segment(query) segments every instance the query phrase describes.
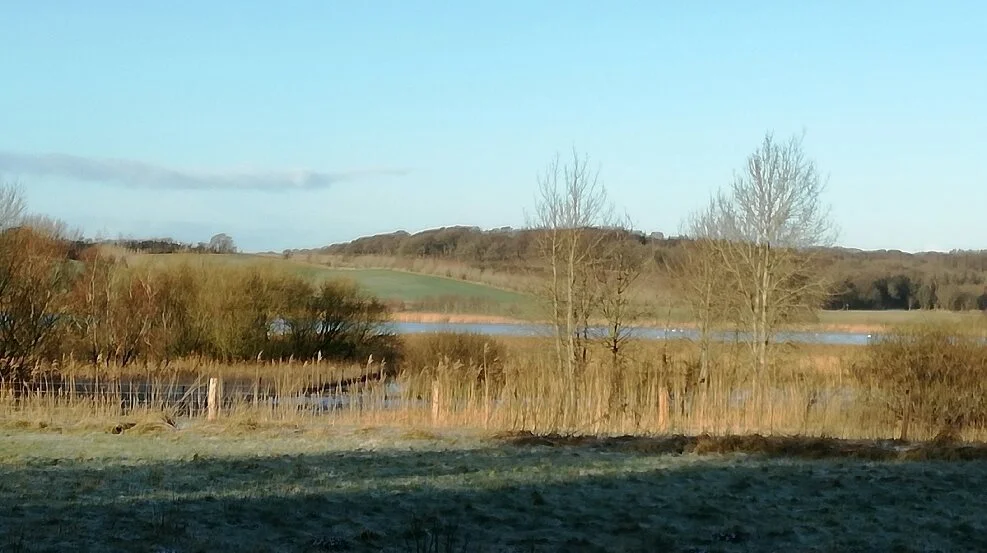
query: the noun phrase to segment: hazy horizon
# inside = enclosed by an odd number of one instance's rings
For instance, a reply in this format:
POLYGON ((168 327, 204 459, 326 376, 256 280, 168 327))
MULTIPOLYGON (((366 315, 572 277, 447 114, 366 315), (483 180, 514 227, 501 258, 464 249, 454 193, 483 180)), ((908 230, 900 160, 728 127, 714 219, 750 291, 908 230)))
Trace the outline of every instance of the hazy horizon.
POLYGON ((262 2, 156 5, 109 1, 96 4, 18 3, 0 7, 7 26, 0 48, 18 54, 0 58, 5 84, 1 91, 0 179, 22 183, 32 211, 60 218, 92 237, 166 237, 196 243, 224 231, 246 252, 314 248, 375 234, 452 226, 521 227, 534 201, 536 179, 555 154, 575 148, 591 157, 617 206, 627 211, 637 229, 675 235, 688 212, 701 208, 715 189, 727 185, 768 130, 780 137, 805 131, 805 149, 828 180, 827 195, 842 247, 909 251, 987 250, 983 213, 987 198, 987 173, 981 158, 987 150, 987 40, 982 32, 987 6, 976 2, 895 4, 837 1, 804 6, 780 2, 670 6, 641 1, 604 5, 590 2, 481 2, 465 4, 379 2, 351 5, 302 1, 285 6, 262 2))

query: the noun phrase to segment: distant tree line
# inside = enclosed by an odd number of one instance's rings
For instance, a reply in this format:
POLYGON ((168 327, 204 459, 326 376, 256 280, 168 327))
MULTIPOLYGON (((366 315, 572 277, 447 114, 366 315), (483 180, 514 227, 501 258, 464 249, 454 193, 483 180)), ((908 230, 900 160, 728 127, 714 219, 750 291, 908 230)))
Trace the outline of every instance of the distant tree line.
POLYGON ((974 252, 959 251, 947 253, 935 253, 908 254, 900 252, 869 252, 851 253, 829 252, 826 258, 833 265, 830 271, 833 276, 834 290, 824 306, 828 309, 859 309, 863 310, 898 309, 987 310, 987 251, 974 252))
MULTIPOLYGON (((825 274, 831 284, 830 293, 822 304, 824 309, 880 310, 903 309, 987 310, 987 250, 967 251, 908 253, 897 251, 861 251, 834 247, 821 249, 818 253, 825 274)), ((533 260, 539 259, 539 237, 544 229, 520 229, 504 228, 485 230, 475 227, 458 226, 428 230, 412 234, 403 231, 360 238, 348 243, 331 245, 318 252, 344 256, 361 256, 370 255, 451 260, 482 270, 529 271, 533 260)), ((688 255, 687 250, 695 239, 686 237, 665 237, 660 233, 626 230, 617 235, 624 246, 632 249, 636 256, 654 261, 646 266, 660 278, 673 276, 666 271, 670 265, 688 255)), ((600 233, 614 240, 614 234, 595 229, 600 233)))
MULTIPOLYGON (((317 253, 347 256, 360 256, 373 255, 418 258, 434 258, 462 262, 477 268, 515 271, 528 268, 532 259, 539 259, 541 240, 546 231, 538 228, 515 229, 510 227, 483 230, 478 227, 456 226, 429 230, 413 234, 402 231, 359 238, 348 243, 336 244, 317 250, 317 253)), ((666 241, 662 233, 647 233, 630 229, 621 229, 616 236, 611 229, 587 227, 584 231, 604 237, 613 244, 615 237, 637 244, 637 249, 642 252, 651 252, 659 258, 665 253, 660 246, 679 243, 679 238, 666 241)), ((310 252, 298 250, 288 250, 293 254, 310 252)))
MULTIPOLYGON (((191 253, 231 254, 238 252, 233 239, 224 232, 213 236, 209 242, 188 243, 177 241, 171 238, 146 238, 142 239, 134 238, 105 239, 99 240, 78 238, 71 240, 73 249, 75 253, 93 245, 117 246, 137 253, 158 254, 191 253)), ((37 228, 33 224, 31 228, 37 228)))

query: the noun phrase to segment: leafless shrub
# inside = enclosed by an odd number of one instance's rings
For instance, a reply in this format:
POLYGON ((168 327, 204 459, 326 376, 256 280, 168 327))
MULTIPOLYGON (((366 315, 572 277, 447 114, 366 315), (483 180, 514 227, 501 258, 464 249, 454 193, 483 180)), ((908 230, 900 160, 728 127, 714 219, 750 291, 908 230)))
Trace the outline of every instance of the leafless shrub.
POLYGON ((915 427, 930 432, 938 431, 941 437, 948 438, 969 424, 983 425, 987 420, 987 381, 983 378, 987 371, 987 346, 980 338, 966 334, 961 327, 949 325, 903 327, 879 337, 868 346, 863 360, 854 364, 852 374, 856 381, 872 391, 874 395, 900 422, 900 439, 907 440, 915 427))

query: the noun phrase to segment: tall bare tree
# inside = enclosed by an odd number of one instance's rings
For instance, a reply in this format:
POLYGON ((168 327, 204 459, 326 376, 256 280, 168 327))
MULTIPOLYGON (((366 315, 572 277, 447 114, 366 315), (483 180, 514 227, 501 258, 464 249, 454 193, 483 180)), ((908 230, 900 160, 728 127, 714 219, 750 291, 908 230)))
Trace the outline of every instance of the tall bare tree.
POLYGON ((612 219, 612 209, 598 171, 590 170, 588 158, 574 150, 566 162, 558 155, 539 178, 534 226, 539 232, 539 250, 547 265, 549 276, 545 292, 555 330, 558 367, 566 389, 567 405, 562 406, 563 426, 568 426, 578 403, 578 378, 585 366, 590 342, 590 319, 596 299, 595 295, 594 268, 599 262, 600 244, 612 219))
POLYGON ((827 290, 826 282, 818 269, 815 253, 819 247, 831 245, 835 237, 835 230, 822 199, 824 184, 814 162, 806 156, 801 135, 779 142, 768 132, 760 145, 748 158, 744 171, 737 174, 729 189, 721 192, 712 200, 707 220, 723 275, 730 280, 724 290, 730 297, 737 321, 749 334, 749 342, 754 359, 755 380, 759 379, 769 365, 769 350, 779 325, 820 304, 827 290))
POLYGON ((699 353, 699 382, 709 384, 711 376, 711 348, 713 331, 726 320, 730 318, 730 309, 728 275, 723 271, 722 246, 722 236, 715 205, 710 205, 705 210, 692 214, 685 224, 684 233, 690 240, 684 244, 679 256, 668 262, 668 269, 679 296, 686 302, 697 325, 699 353))
POLYGON ((610 228, 601 229, 609 236, 599 245, 600 249, 594 271, 597 289, 594 295, 597 303, 598 313, 605 326, 602 338, 604 345, 610 354, 615 365, 623 347, 630 337, 630 324, 643 315, 643 304, 634 297, 635 286, 644 269, 645 257, 641 249, 634 242, 630 224, 625 220, 610 228))
POLYGON ((631 324, 644 314, 642 304, 634 297, 635 286, 644 269, 645 259, 634 240, 629 221, 625 219, 609 229, 602 229, 608 232, 608 238, 599 245, 601 250, 594 271, 597 286, 596 297, 598 313, 604 324, 601 340, 609 355, 611 362, 609 412, 611 417, 618 416, 624 411, 627 391, 624 387, 625 344, 632 338, 631 324))

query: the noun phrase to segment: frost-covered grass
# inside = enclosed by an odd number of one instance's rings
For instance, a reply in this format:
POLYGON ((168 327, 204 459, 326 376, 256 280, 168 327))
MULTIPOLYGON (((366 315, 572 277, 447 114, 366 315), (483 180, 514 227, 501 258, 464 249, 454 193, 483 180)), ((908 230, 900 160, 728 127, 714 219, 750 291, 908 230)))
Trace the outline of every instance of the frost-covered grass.
POLYGON ((168 430, 147 434, 63 433, 21 429, 0 430, 0 551, 133 551, 138 552, 307 551, 987 551, 987 464, 980 462, 880 462, 844 459, 812 460, 741 455, 671 455, 617 447, 559 445, 535 440, 526 445, 460 432, 432 432, 390 428, 346 428, 320 429, 211 427, 201 424, 180 431, 168 430))

